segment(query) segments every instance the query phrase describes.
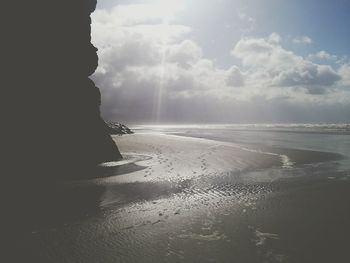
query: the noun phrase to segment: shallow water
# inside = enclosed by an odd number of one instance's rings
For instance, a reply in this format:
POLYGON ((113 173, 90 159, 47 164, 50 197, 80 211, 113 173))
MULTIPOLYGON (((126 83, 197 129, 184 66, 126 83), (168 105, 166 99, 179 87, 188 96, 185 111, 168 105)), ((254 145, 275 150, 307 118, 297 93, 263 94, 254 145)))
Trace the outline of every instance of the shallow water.
POLYGON ((287 151, 291 149, 304 150, 333 153, 342 155, 343 158, 338 158, 341 165, 340 169, 350 169, 350 124, 292 124, 288 125, 276 124, 277 125, 269 124, 253 124, 251 125, 152 125, 144 126, 140 125, 133 127, 136 131, 145 132, 149 131, 153 132, 155 131, 186 136, 211 139, 220 141, 237 143, 247 148, 256 149, 269 149, 274 148, 274 152, 278 149, 284 149, 287 151))

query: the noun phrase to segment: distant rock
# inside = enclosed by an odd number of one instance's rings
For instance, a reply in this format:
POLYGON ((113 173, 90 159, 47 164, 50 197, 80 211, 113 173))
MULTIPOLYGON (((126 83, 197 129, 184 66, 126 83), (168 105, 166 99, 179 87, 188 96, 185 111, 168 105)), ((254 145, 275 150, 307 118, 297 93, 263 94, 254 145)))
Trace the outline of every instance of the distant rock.
POLYGON ((135 133, 132 130, 125 125, 120 123, 114 122, 106 122, 107 126, 108 126, 108 130, 109 134, 114 135, 118 135, 131 134, 135 133))

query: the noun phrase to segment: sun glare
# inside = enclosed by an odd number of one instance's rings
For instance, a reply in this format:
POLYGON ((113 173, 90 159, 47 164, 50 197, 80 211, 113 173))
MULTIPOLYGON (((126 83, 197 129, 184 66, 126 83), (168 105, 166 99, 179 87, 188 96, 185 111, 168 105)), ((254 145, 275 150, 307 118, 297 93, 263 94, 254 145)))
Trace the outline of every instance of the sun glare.
POLYGON ((158 123, 161 118, 163 97, 164 81, 166 72, 165 68, 167 36, 169 32, 170 28, 170 21, 174 20, 177 13, 181 11, 184 7, 184 3, 183 0, 157 0, 152 3, 152 8, 155 13, 159 14, 159 16, 162 20, 161 30, 160 34, 161 38, 161 56, 159 78, 159 85, 155 95, 156 96, 154 108, 154 120, 158 123))

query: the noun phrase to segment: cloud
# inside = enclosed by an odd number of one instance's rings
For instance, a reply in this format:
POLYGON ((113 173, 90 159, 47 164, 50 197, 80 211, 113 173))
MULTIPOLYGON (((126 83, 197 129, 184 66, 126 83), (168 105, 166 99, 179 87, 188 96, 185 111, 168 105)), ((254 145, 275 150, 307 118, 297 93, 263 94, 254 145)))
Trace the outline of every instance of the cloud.
POLYGON ((120 12, 131 12, 134 7, 136 13, 140 10, 141 6, 128 6, 128 8, 118 6, 110 10, 97 10, 93 16, 92 30, 93 42, 99 49, 99 66, 93 77, 96 83, 101 89, 103 105, 102 110, 104 116, 109 119, 128 119, 148 121, 159 119, 164 115, 176 117, 185 114, 182 109, 200 105, 194 102, 200 97, 208 99, 220 96, 222 90, 225 86, 226 71, 217 69, 211 60, 203 58, 202 50, 195 41, 185 38, 191 29, 183 25, 173 24, 165 24, 161 21, 156 21, 157 14, 151 13, 148 17, 144 14, 137 19, 130 20, 129 16, 114 18, 120 12))
MULTIPOLYGON (((341 109, 350 104, 349 91, 346 87, 350 84, 350 67, 345 64, 337 70, 328 65, 319 65, 282 47, 282 37, 277 33, 273 33, 265 38, 244 37, 237 42, 231 52, 239 61, 226 68, 221 68, 212 60, 206 57, 200 45, 191 38, 191 27, 173 22, 164 23, 161 13, 147 9, 145 4, 123 6, 119 5, 109 10, 98 9, 93 15, 92 32, 93 42, 99 49, 99 66, 93 77, 97 86, 101 88, 103 116, 107 119, 130 122, 152 122, 159 121, 182 122, 198 122, 229 121, 248 122, 263 121, 267 122, 307 120, 306 111, 316 114, 323 111, 331 117, 338 116, 341 109)), ((243 16, 242 19, 250 19, 243 16)))
POLYGON ((177 63, 183 67, 188 67, 192 64, 198 61, 202 56, 202 49, 193 41, 189 40, 185 40, 180 43, 181 44, 176 44, 172 46, 170 46, 167 52, 166 57, 167 57, 167 61, 177 63))
POLYGON ((307 89, 311 93, 322 93, 326 91, 324 87, 330 87, 334 84, 341 79, 341 76, 334 71, 330 66, 318 65, 309 62, 305 62, 290 69, 279 72, 273 80, 273 84, 277 86, 294 87, 303 87, 307 89))
POLYGON ((306 36, 299 36, 301 37, 297 37, 293 39, 293 43, 298 44, 312 44, 313 42, 313 41, 310 37, 306 36))
POLYGON ((339 58, 335 55, 332 55, 327 52, 323 50, 321 51, 320 51, 314 54, 311 54, 307 57, 312 60, 312 59, 325 60, 336 60, 339 58))
POLYGON ((118 5, 109 10, 101 9, 97 9, 92 15, 92 36, 94 44, 101 48, 105 48, 106 46, 117 45, 119 41, 124 41, 124 38, 132 37, 139 37, 151 39, 158 44, 167 43, 176 41, 184 35, 189 33, 191 31, 190 27, 178 24, 174 24, 164 23, 164 15, 161 10, 158 9, 149 4, 136 4, 132 5, 118 5))
POLYGON ((277 43, 277 44, 281 42, 282 39, 280 35, 275 32, 274 32, 270 34, 268 38, 268 41, 273 43, 277 43))
POLYGON ((341 83, 342 87, 350 91, 350 64, 343 64, 339 69, 338 73, 342 76, 342 80, 341 83))
POLYGON ((316 64, 283 48, 280 44, 280 38, 275 32, 266 38, 244 38, 239 41, 230 53, 241 60, 243 65, 258 78, 260 78, 260 83, 270 86, 283 87, 291 87, 302 88, 307 92, 311 94, 320 94, 325 92, 341 79, 341 76, 330 66, 316 64))
POLYGON ((226 84, 231 87, 240 87, 244 86, 245 82, 244 81, 244 75, 241 71, 237 66, 233 66, 227 70, 227 73, 226 84))

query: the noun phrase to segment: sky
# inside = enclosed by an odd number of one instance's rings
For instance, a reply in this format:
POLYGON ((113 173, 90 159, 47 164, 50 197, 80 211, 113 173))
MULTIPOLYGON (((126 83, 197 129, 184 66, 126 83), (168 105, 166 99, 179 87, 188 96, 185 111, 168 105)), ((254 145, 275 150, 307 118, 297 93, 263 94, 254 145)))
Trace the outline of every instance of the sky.
POLYGON ((92 77, 102 94, 101 112, 105 119, 127 123, 350 123, 350 117, 350 2, 346 0, 264 0, 99 0, 96 11, 92 15, 92 42, 98 48, 99 66, 92 77))

